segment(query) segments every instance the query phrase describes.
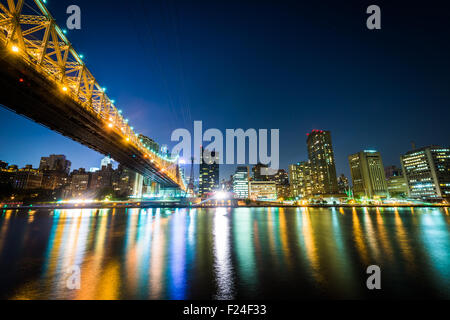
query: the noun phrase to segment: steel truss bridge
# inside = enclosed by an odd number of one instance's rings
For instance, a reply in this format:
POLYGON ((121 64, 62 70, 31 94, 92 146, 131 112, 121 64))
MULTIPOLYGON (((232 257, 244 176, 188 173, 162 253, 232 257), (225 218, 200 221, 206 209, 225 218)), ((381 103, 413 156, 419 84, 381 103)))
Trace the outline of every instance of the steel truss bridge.
POLYGON ((178 159, 169 157, 151 150, 141 141, 115 104, 107 95, 104 88, 98 83, 83 61, 83 56, 77 53, 44 4, 45 0, 0 0, 0 103, 7 108, 103 154, 108 155, 129 168, 165 186, 186 189, 178 164, 178 159))

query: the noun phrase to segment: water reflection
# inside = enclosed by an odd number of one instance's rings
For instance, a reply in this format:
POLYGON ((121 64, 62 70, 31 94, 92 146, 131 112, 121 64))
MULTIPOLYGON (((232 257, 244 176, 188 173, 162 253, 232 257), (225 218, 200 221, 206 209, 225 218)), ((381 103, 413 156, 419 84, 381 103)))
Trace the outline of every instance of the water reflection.
POLYGON ((214 227, 213 231, 214 235, 214 259, 217 287, 217 293, 215 296, 216 299, 225 300, 233 299, 233 290, 232 263, 231 258, 229 233, 230 229, 229 223, 229 219, 226 208, 217 208, 214 217, 214 227))
POLYGON ((389 297, 431 297, 450 298, 450 233, 448 209, 375 208, 371 209, 251 208, 217 209, 161 209, 18 211, 5 210, 0 212, 0 298, 7 299, 181 299, 298 298, 322 297, 335 298, 360 298, 371 297, 365 286, 365 269, 372 264, 380 265, 383 273, 383 294, 389 297), (77 265, 81 271, 81 287, 78 291, 67 288, 68 270, 77 265))

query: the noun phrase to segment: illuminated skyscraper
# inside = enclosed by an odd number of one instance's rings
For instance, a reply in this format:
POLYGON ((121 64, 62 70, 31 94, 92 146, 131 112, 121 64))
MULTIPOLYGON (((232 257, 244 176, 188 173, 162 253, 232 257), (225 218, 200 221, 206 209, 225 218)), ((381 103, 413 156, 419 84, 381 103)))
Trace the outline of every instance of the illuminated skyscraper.
POLYGON ((235 174, 233 176, 233 191, 238 199, 247 199, 249 195, 249 171, 248 167, 238 167, 236 170, 235 174))
POLYGON ((314 130, 308 134, 307 142, 308 150, 308 155, 311 167, 313 192, 313 195, 330 195, 338 193, 337 179, 334 155, 332 145, 331 135, 330 131, 314 130))
POLYGON ((349 156, 349 162, 353 185, 353 192, 355 196, 362 196, 370 198, 378 197, 383 198, 388 197, 388 192, 384 168, 380 153, 374 150, 366 150, 349 156))
POLYGON ((403 172, 407 182, 408 188, 408 196, 412 198, 423 199, 433 199, 450 198, 450 149, 437 146, 430 146, 410 151, 401 157, 402 166, 403 172))
POLYGON ((205 149, 201 148, 201 161, 200 165, 199 186, 199 195, 202 197, 206 197, 210 193, 214 191, 219 189, 219 153, 215 151, 203 150, 205 149))

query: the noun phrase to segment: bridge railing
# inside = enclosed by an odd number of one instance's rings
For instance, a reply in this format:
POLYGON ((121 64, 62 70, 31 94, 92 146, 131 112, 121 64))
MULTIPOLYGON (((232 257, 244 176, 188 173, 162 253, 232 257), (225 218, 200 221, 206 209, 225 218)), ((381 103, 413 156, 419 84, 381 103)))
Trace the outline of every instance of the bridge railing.
POLYGON ((61 94, 67 95, 85 109, 103 121, 105 125, 105 130, 114 131, 122 136, 125 143, 131 144, 136 148, 165 175, 185 190, 186 186, 180 174, 177 158, 164 157, 145 147, 126 119, 122 116, 122 111, 117 109, 114 100, 110 99, 106 93, 106 88, 102 87, 88 69, 83 61, 83 56, 77 53, 67 38, 64 31, 58 26, 42 0, 0 0, 0 41, 11 54, 21 58, 29 65, 56 85, 59 89, 61 94))

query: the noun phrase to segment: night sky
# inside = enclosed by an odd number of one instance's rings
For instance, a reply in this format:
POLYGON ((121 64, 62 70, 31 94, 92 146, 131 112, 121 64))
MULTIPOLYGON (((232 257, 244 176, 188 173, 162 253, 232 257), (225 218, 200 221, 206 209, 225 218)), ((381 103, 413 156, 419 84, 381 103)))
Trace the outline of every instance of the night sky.
MULTIPOLYGON (((202 120, 204 128, 231 128, 280 129, 280 157, 282 167, 307 159, 306 133, 314 129, 331 130, 338 172, 349 174, 347 155, 366 149, 380 150, 385 165, 398 164, 400 155, 410 149, 412 140, 419 146, 434 144, 449 146, 450 142, 450 11, 439 1, 422 1, 420 5, 412 1, 260 1, 218 1, 156 0, 101 1, 47 0, 47 6, 61 27, 65 25, 67 5, 78 4, 82 11, 82 30, 69 31, 68 37, 78 52, 83 53, 88 67, 138 132, 170 145, 170 135, 175 128, 192 128, 194 120, 202 120), (371 31, 366 28, 366 7, 377 3, 382 9, 382 30, 371 31)), ((21 166, 29 163, 38 166, 41 155, 66 154, 73 164, 71 168, 98 167, 103 156, 0 107, 0 159, 21 166)), ((228 166, 221 169, 221 177, 228 177, 234 168, 228 166)))

